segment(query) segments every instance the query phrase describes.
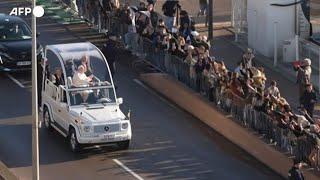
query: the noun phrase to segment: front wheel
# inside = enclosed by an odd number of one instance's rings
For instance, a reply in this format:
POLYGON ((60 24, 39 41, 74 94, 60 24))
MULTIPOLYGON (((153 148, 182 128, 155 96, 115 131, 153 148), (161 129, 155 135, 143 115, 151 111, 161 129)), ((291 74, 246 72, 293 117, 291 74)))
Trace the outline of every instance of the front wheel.
POLYGON ((72 152, 78 152, 80 149, 80 145, 77 139, 76 133, 74 129, 73 128, 71 129, 70 130, 68 138, 69 145, 72 152))
POLYGON ((117 144, 120 150, 127 150, 128 149, 130 144, 130 140, 125 140, 127 141, 118 142, 117 144))
POLYGON ((48 108, 45 107, 43 113, 43 121, 46 128, 47 129, 50 131, 52 131, 51 120, 51 118, 48 108))

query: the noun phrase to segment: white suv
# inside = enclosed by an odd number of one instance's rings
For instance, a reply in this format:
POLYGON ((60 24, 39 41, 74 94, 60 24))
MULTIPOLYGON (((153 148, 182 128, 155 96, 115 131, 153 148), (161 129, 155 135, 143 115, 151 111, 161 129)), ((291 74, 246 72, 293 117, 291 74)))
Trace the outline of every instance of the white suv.
POLYGON ((78 151, 82 146, 111 143, 117 143, 120 149, 128 149, 132 134, 129 117, 125 116, 119 107, 123 100, 117 97, 109 67, 105 58, 99 49, 91 43, 73 43, 69 44, 47 45, 45 51, 45 67, 43 72, 42 93, 42 98, 43 120, 46 128, 56 130, 68 139, 72 152, 78 151))

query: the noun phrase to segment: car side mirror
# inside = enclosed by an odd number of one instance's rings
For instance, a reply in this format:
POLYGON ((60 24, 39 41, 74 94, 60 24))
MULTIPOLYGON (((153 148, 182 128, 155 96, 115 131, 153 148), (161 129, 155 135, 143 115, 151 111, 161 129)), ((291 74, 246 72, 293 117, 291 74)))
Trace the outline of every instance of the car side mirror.
POLYGON ((36 35, 36 37, 39 37, 40 36, 40 32, 37 32, 36 35))
POLYGON ((119 104, 123 104, 123 98, 117 98, 117 103, 119 104))

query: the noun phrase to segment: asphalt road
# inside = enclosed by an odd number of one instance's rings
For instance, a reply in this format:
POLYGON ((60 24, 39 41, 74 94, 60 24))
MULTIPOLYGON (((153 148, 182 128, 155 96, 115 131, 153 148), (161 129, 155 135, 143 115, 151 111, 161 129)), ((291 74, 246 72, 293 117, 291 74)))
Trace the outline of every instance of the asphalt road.
MULTIPOLYGON (((118 87, 118 96, 124 98, 122 109, 126 112, 131 109, 132 113, 133 139, 129 151, 118 151, 114 146, 85 150, 78 154, 74 154, 70 152, 65 140, 56 132, 50 133, 44 128, 40 128, 40 173, 41 179, 136 179, 116 162, 120 162, 139 176, 145 179, 250 179, 282 179, 273 172, 243 151, 185 112, 176 107, 139 83, 137 73, 130 65, 135 58, 124 53, 119 58, 115 80, 118 87)), ((0 73, 0 145, 0 159, 15 173, 22 179, 31 179, 31 104, 30 73, 21 74, 6 74, 0 73)), ((81 26, 66 26, 60 25, 45 17, 38 21, 38 31, 41 32, 40 41, 43 45, 48 44, 74 42, 84 40, 73 31, 82 31, 81 26)), ((12 7, 17 6, 16 1, 12 0, 0 1, 0 12, 5 12, 12 7)), ((82 34, 86 36, 87 31, 82 34)))

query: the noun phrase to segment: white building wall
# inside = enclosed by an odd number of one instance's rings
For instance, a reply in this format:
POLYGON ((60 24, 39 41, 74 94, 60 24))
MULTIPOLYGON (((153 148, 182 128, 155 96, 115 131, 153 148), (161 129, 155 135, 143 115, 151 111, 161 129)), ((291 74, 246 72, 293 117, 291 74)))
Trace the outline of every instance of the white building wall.
POLYGON ((291 2, 294 0, 248 0, 248 8, 247 12, 248 26, 248 42, 249 46, 254 48, 260 53, 268 57, 273 57, 274 51, 274 22, 278 22, 277 25, 277 37, 278 51, 281 55, 283 41, 294 38, 295 32, 295 6, 283 7, 271 6, 272 3, 284 4, 285 3, 291 2))

